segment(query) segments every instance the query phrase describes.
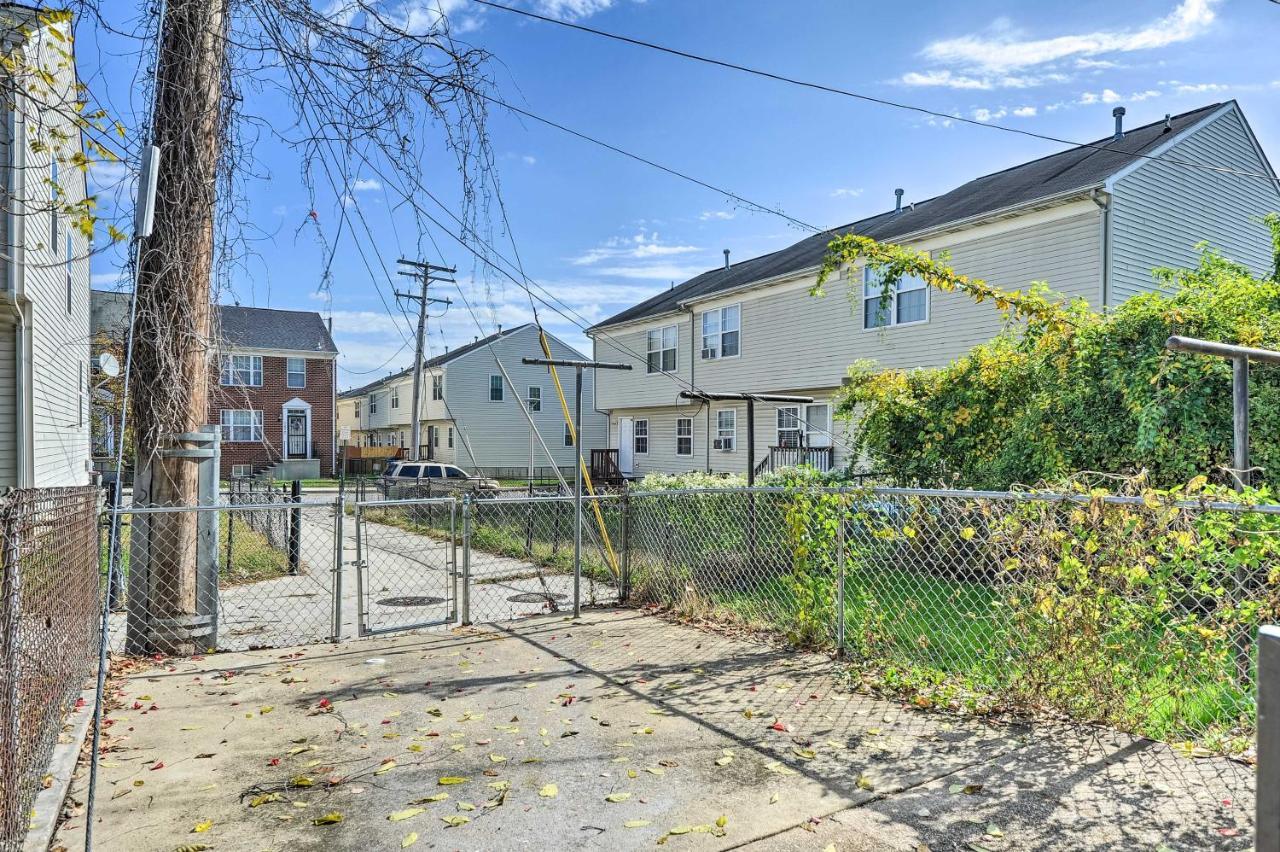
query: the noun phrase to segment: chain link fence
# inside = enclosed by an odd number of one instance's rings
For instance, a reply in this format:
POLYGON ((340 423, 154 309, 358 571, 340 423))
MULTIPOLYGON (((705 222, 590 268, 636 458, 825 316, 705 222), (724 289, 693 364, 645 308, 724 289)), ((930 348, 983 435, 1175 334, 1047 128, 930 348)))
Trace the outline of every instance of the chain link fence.
POLYGON ((851 676, 862 685, 902 694, 918 706, 977 711, 1048 711, 1199 749, 1235 753, 1251 750, 1255 725, 1256 669, 1250 652, 1258 625, 1275 619, 1280 599, 1280 507, 1208 503, 1169 503, 1151 499, 878 488, 854 491, 762 489, 635 494, 630 497, 630 580, 634 600, 657 603, 684 614, 769 630, 805 646, 837 649, 852 661, 851 676))
MULTIPOLYGON (((111 587, 110 648, 133 655, 184 654, 290 646, 331 640, 340 634, 341 598, 336 569, 343 544, 337 502, 294 502, 287 498, 271 502, 199 507, 124 507, 109 514, 103 530, 103 564, 108 556, 111 523, 118 525, 117 573, 111 587)), ((247 501, 248 493, 235 495, 234 500, 247 501)))
POLYGON ((3 543, 3 576, 0 615, 0 851, 21 850, 26 834, 30 809, 67 714, 93 668, 98 645, 99 565, 96 529, 101 491, 91 487, 18 490, 0 496, 0 539, 3 543))

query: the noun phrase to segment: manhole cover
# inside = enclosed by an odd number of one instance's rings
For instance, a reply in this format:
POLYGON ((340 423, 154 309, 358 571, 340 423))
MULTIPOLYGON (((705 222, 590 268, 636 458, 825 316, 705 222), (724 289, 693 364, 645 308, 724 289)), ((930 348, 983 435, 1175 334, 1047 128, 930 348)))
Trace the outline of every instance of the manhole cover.
POLYGON ((377 601, 377 605, 404 607, 412 607, 425 606, 444 603, 444 599, 439 597, 425 596, 399 596, 381 599, 377 601))
POLYGON ((512 595, 508 598, 509 602, 524 603, 544 603, 550 601, 564 600, 567 596, 563 594, 529 592, 512 595))

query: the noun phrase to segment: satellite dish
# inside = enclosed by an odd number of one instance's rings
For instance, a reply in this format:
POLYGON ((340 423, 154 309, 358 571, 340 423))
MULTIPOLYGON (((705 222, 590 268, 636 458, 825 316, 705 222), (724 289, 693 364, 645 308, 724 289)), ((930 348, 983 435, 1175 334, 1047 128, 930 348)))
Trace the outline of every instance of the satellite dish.
POLYGON ((96 355, 95 364, 96 370, 101 374, 110 378, 114 378, 120 376, 120 365, 118 360, 115 356, 108 352, 103 352, 96 355))

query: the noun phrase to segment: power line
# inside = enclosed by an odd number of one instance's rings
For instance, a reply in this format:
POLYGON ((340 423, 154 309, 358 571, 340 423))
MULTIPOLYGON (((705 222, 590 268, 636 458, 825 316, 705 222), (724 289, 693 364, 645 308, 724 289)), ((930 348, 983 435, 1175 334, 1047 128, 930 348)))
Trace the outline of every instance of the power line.
POLYGON ((1075 147, 1106 151, 1163 163, 1280 183, 1280 178, 1270 174, 1241 170, 1161 156, 1136 153, 1099 143, 1082 143, 1029 130, 964 117, 820 83, 800 79, 769 71, 697 54, 655 43, 551 17, 488 0, 472 0, 482 5, 608 39, 661 52, 682 58, 810 89, 942 119, 1001 131, 1075 147))

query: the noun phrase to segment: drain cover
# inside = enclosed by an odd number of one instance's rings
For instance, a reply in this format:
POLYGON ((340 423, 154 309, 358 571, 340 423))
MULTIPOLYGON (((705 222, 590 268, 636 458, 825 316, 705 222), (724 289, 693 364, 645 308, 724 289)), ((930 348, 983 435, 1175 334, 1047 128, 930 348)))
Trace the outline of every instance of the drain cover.
POLYGON ((564 600, 567 596, 563 594, 553 593, 546 593, 528 592, 513 595, 508 598, 509 602, 524 603, 544 603, 550 601, 564 600))
POLYGON ((439 597, 423 596, 399 596, 381 599, 376 602, 378 605, 404 607, 412 607, 425 606, 444 603, 444 599, 439 597))

